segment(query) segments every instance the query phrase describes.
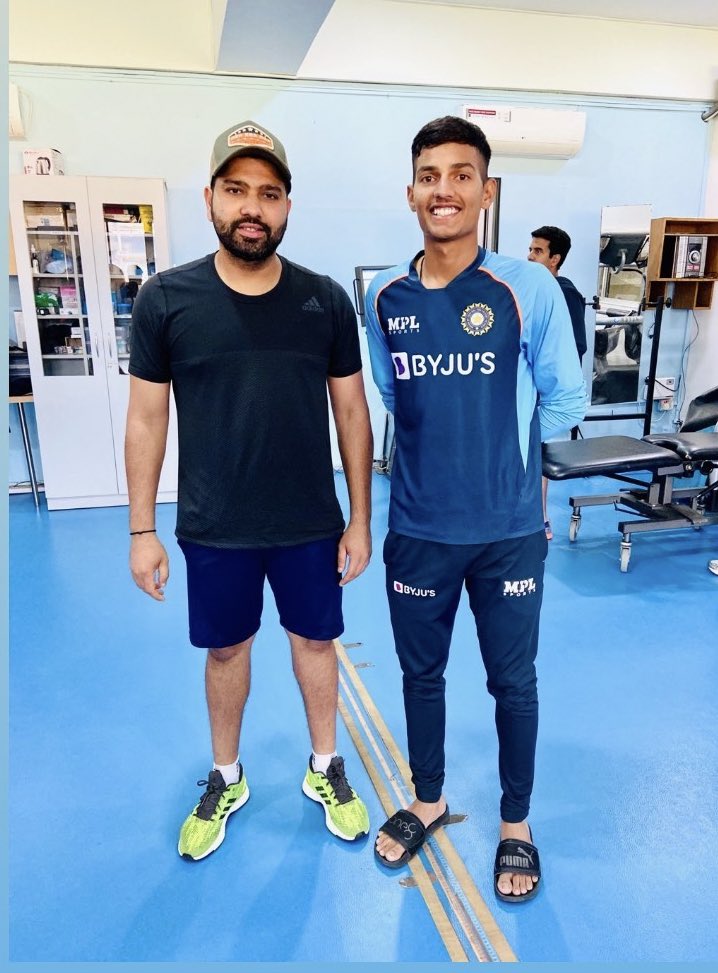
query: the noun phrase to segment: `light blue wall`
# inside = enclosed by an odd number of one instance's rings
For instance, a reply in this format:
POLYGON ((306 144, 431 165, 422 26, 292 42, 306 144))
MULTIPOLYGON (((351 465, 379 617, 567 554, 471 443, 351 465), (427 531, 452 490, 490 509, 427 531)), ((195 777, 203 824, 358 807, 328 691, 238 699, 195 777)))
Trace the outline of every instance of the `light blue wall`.
MULTIPOLYGON (((28 141, 10 143, 9 172, 20 172, 23 147, 53 146, 63 151, 67 175, 162 176, 167 184, 172 261, 179 264, 214 249, 214 233, 206 220, 202 198, 210 148, 219 131, 248 117, 261 121, 285 142, 293 174, 293 210, 282 250, 287 257, 337 278, 351 294, 354 265, 395 263, 421 248, 420 233, 404 199, 410 172, 409 146, 415 133, 429 118, 461 112, 463 104, 481 101, 549 107, 577 107, 587 112, 586 139, 577 157, 567 161, 497 159, 491 170, 502 178, 500 251, 524 258, 531 229, 543 223, 562 225, 575 241, 565 271, 587 297, 595 294, 600 214, 603 205, 650 203, 655 216, 687 216, 701 213, 709 129, 699 118, 701 106, 695 104, 460 90, 90 70, 15 65, 9 74, 33 103, 28 141)), ((693 325, 689 313, 673 311, 665 315, 658 374, 680 375, 686 331, 693 325)), ((615 424, 592 423, 586 428, 592 435, 609 432, 641 435, 641 424, 634 420, 615 424)), ((668 413, 658 416, 654 429, 668 428, 673 417, 668 413)), ((641 380, 647 369, 650 342, 644 342, 641 380)), ((592 331, 593 312, 587 311, 587 331, 592 331)), ((584 362, 590 379, 590 353, 584 362)))

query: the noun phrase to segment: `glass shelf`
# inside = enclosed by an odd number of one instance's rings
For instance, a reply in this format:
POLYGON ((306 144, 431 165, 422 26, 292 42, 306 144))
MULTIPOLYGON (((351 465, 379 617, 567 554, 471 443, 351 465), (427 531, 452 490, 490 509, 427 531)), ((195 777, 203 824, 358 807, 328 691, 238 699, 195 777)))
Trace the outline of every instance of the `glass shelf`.
POLYGON ((35 306, 34 325, 37 329, 44 375, 86 377, 93 374, 92 352, 87 311, 83 263, 77 224, 76 206, 74 202, 49 202, 25 201, 26 244, 30 267, 35 306), (38 222, 45 219, 57 224, 61 222, 70 225, 38 226, 38 222), (66 348, 72 351, 57 350, 66 348))
MULTIPOLYGON (((130 328, 133 305, 140 288, 156 271, 154 220, 154 205, 116 202, 102 202, 102 233, 95 241, 105 248, 107 273, 104 278, 111 306, 111 316, 103 327, 111 331, 108 345, 92 343, 85 287, 92 282, 83 278, 83 261, 96 266, 99 254, 83 252, 85 237, 80 238, 76 204, 70 201, 24 201, 26 243, 35 301, 35 326, 39 334, 40 352, 45 376, 65 375, 86 376, 94 374, 93 359, 96 353, 106 356, 124 376, 130 355, 130 328), (62 347, 75 348, 72 355, 56 349, 62 347)), ((101 307, 107 308, 106 298, 101 295, 101 307)))
POLYGON ((78 229, 51 228, 26 228, 26 235, 69 236, 78 236, 78 229))
POLYGON ((55 278, 67 278, 82 277, 83 273, 76 273, 71 271, 60 273, 34 272, 32 274, 33 278, 42 278, 46 277, 55 278))
POLYGON ((155 271, 155 248, 153 227, 154 207, 148 204, 105 203, 102 208, 106 231, 105 238, 109 283, 110 283, 117 358, 125 360, 129 355, 129 329, 132 307, 140 288, 155 271), (129 213, 135 220, 131 222, 119 218, 129 213))

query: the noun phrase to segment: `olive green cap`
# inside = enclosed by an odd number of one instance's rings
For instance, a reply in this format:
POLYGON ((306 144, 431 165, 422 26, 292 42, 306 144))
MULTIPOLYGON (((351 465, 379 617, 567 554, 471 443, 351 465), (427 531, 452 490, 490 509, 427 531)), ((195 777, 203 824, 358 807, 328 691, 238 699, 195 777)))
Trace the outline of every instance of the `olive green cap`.
POLYGON ((219 135, 215 141, 210 162, 210 182, 228 161, 236 157, 244 155, 265 159, 275 166, 285 184, 288 194, 291 190, 291 173, 288 166, 285 149, 280 140, 265 128, 253 121, 247 120, 229 128, 219 135))

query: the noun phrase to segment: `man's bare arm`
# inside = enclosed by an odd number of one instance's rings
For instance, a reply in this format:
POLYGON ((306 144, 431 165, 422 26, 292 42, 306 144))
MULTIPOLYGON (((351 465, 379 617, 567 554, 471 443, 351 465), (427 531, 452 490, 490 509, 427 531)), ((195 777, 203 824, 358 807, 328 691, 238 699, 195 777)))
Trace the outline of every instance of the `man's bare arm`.
POLYGON ((368 565, 371 554, 370 518, 371 514, 371 478, 373 454, 373 441, 361 370, 350 377, 328 378, 328 387, 337 431, 339 448, 347 483, 350 505, 350 520, 340 542, 338 554, 338 570, 343 573, 349 557, 349 565, 340 584, 345 585, 358 576, 368 565))
POLYGON ((157 600, 164 600, 163 588, 169 577, 169 563, 166 551, 156 534, 151 532, 155 526, 155 509, 159 480, 166 447, 169 418, 169 384, 149 382, 130 375, 130 392, 125 441, 125 458, 130 510, 130 532, 149 531, 131 536, 130 569, 137 586, 157 600))

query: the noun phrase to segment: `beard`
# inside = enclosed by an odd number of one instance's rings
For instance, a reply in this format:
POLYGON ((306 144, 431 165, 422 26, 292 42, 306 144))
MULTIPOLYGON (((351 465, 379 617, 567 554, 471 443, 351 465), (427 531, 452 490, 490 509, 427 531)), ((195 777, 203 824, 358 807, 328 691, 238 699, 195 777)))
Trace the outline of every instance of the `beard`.
POLYGON ((246 262, 259 263, 264 262, 274 255, 284 236, 287 226, 287 220, 279 227, 273 231, 268 225, 257 219, 241 219, 228 222, 221 222, 212 208, 212 220, 215 231, 224 248, 233 256, 246 262), (249 240, 235 235, 237 230, 244 224, 249 224, 260 227, 265 233, 264 238, 249 240))

